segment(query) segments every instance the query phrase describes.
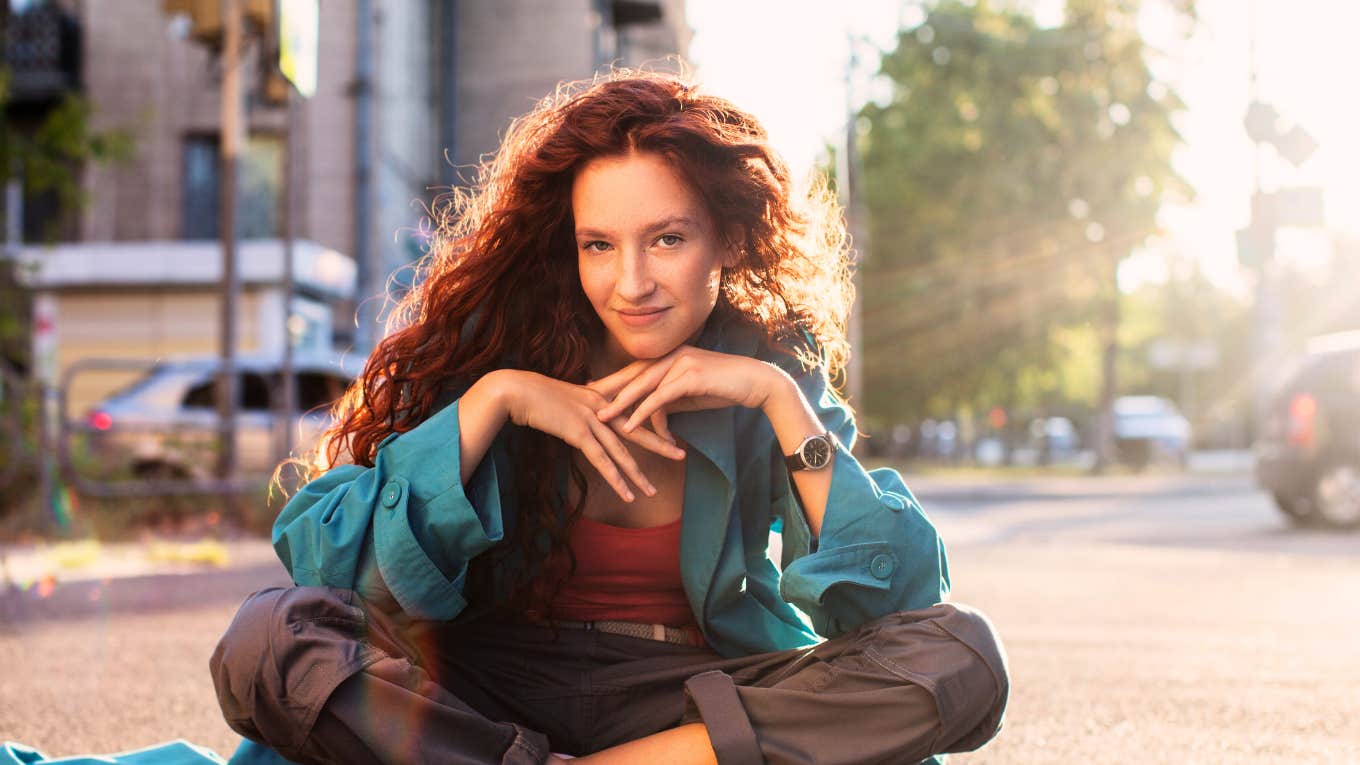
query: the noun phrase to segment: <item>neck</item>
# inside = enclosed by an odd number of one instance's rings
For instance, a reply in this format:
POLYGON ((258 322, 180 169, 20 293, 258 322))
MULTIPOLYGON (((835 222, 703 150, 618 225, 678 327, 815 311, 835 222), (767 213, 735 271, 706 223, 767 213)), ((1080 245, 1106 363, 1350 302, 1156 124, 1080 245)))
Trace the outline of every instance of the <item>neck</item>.
POLYGON ((590 362, 590 377, 594 380, 598 380, 610 375, 626 366, 634 360, 620 348, 614 346, 612 342, 607 340, 596 349, 590 362))

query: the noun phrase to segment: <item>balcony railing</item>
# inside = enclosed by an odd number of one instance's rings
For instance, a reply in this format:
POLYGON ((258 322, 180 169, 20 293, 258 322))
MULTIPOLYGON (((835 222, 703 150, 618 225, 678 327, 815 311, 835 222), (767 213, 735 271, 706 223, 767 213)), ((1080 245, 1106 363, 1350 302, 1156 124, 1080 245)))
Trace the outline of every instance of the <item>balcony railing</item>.
POLYGON ((81 69, 81 28, 77 19, 54 4, 42 4, 8 17, 5 21, 3 41, 5 63, 11 74, 9 101, 16 103, 40 103, 58 100, 66 93, 79 90, 81 69))

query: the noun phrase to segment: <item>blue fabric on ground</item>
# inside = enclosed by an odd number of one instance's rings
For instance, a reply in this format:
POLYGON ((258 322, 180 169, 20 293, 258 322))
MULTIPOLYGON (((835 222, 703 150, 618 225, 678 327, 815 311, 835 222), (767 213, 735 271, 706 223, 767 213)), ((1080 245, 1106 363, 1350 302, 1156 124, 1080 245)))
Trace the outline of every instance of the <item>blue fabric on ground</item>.
POLYGON ((274 750, 262 744, 244 738, 229 760, 228 765, 295 765, 285 758, 274 750))
POLYGON ((38 750, 16 742, 4 742, 0 747, 0 765, 107 765, 113 763, 125 765, 223 765, 225 761, 212 750, 192 744, 183 740, 175 740, 140 749, 108 755, 81 755, 51 759, 38 750))

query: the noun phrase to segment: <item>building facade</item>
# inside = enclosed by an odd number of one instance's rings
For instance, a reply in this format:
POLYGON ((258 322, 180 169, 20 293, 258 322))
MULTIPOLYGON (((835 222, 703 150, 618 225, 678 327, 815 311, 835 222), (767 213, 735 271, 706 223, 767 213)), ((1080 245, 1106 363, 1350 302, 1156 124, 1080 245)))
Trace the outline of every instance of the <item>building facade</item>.
MULTIPOLYGON (((243 75, 248 139, 240 164, 236 230, 244 242, 276 240, 282 235, 281 203, 291 177, 292 234, 312 248, 354 260, 355 288, 317 294, 333 317, 333 345, 364 352, 381 331, 374 321, 387 277, 420 256, 425 209, 443 189, 473 180, 478 159, 495 150, 507 124, 563 81, 586 79, 613 64, 676 69, 690 41, 683 0, 319 0, 318 81, 313 97, 293 100, 290 152, 284 147, 291 113, 263 98, 259 84, 268 51, 257 35, 248 35, 243 75), (360 306, 359 328, 349 320, 360 306)), ((87 164, 81 172, 86 203, 66 229, 60 257, 79 259, 81 246, 107 257, 127 258, 130 269, 139 258, 216 258, 219 208, 220 57, 194 40, 190 17, 166 15, 163 0, 31 0, 11 7, 10 22, 20 13, 59 11, 78 76, 68 85, 89 100, 94 129, 127 131, 136 143, 131 158, 113 164, 87 164), (184 243, 182 251, 168 255, 163 243, 184 243)), ((55 281, 30 281, 31 289, 121 295, 123 300, 191 288, 184 282, 107 283, 109 267, 55 281)), ((107 356, 184 351, 113 337, 101 343, 97 323, 82 328, 80 346, 99 346, 107 356)), ((174 302, 191 313, 174 320, 206 328, 217 322, 210 284, 193 284, 194 299, 174 302)), ((253 301, 273 309, 242 314, 243 326, 277 321, 277 301, 253 301)), ((189 342, 206 354, 216 353, 215 333, 202 332, 189 342)), ((287 334, 266 331, 240 334, 244 343, 262 347, 251 338, 281 338, 287 334)), ((24 43, 7 38, 7 59, 24 43)), ((73 344, 61 357, 64 365, 76 356, 73 344)), ((42 247, 30 243, 25 251, 40 258, 42 247)))

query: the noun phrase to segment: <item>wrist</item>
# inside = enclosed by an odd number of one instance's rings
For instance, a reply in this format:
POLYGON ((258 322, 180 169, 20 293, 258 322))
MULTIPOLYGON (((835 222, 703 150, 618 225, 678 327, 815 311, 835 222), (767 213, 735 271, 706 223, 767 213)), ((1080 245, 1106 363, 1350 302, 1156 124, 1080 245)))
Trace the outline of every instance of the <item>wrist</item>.
POLYGON ((759 408, 768 416, 774 411, 787 408, 790 404, 801 405, 802 395, 795 380, 784 370, 773 364, 766 363, 767 373, 764 377, 762 385, 759 408))
POLYGON ((785 456, 794 453, 808 436, 823 434, 826 430, 795 380, 784 370, 774 367, 778 379, 772 377, 768 396, 761 409, 774 429, 777 440, 785 456))
POLYGON ((486 411, 493 412, 498 420, 513 416, 516 385, 515 370, 493 370, 480 378, 464 395, 464 401, 469 400, 486 411))

